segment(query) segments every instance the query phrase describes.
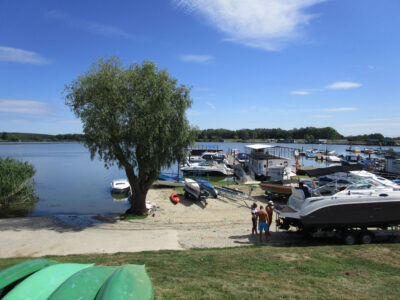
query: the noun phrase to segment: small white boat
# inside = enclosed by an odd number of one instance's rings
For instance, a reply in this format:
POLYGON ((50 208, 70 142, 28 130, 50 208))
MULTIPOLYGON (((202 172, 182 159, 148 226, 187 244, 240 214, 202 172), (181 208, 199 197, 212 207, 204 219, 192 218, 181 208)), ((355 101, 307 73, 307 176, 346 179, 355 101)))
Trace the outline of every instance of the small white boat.
POLYGON ((327 159, 328 162, 341 162, 341 158, 337 157, 339 156, 333 155, 328 155, 326 159, 327 159))
POLYGON ((113 180, 111 183, 111 192, 114 193, 124 193, 129 191, 130 189, 130 185, 128 180, 126 179, 116 179, 118 180, 113 180))

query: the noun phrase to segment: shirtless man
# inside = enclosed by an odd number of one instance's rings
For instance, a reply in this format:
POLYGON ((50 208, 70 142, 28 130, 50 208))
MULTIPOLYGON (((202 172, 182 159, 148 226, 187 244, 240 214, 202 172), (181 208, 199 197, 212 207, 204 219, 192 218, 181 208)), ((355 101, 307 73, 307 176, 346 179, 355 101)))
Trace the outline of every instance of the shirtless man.
POLYGON ((263 206, 260 206, 260 208, 258 212, 256 214, 256 219, 258 220, 259 238, 260 244, 262 241, 262 235, 263 229, 265 232, 265 237, 267 242, 268 240, 268 226, 269 222, 268 221, 269 217, 267 213, 264 209, 263 206))

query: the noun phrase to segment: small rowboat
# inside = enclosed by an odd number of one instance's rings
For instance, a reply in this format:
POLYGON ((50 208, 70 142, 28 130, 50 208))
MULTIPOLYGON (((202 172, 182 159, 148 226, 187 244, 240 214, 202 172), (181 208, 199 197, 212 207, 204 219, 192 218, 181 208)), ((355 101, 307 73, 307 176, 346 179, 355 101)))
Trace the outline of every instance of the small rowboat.
POLYGON ((179 197, 176 193, 172 193, 170 197, 171 201, 175 203, 176 205, 179 201, 180 203, 180 199, 179 197))

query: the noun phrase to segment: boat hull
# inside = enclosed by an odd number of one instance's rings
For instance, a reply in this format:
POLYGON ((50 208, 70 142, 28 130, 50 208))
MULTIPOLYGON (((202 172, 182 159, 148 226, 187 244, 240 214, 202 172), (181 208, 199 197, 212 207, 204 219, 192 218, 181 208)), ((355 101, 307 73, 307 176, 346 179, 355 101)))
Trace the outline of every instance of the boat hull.
POLYGON ((300 220, 305 228, 340 228, 363 227, 383 227, 391 225, 396 225, 400 224, 400 201, 379 201, 375 202, 339 204, 322 207, 304 216, 300 215, 300 220))
POLYGON ((290 195, 292 192, 292 186, 288 185, 284 185, 265 183, 260 183, 260 187, 265 191, 285 195, 290 195))

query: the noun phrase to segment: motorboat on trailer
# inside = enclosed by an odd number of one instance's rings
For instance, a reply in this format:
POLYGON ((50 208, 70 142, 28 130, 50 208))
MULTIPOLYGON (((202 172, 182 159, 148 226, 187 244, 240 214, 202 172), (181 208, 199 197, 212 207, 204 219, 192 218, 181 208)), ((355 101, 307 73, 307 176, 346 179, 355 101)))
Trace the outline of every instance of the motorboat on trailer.
POLYGON ((126 179, 116 179, 118 180, 113 180, 111 183, 111 192, 114 193, 126 193, 130 191, 130 185, 128 180, 126 179))
POLYGON ((180 169, 183 173, 188 174, 199 175, 199 176, 203 175, 218 176, 230 176, 234 174, 234 171, 226 166, 225 164, 221 164, 213 161, 206 161, 204 162, 196 163, 190 164, 192 163, 186 163, 186 165, 182 166, 180 169))
POLYGON ((197 178, 195 179, 194 179, 200 186, 201 188, 205 190, 211 195, 215 198, 219 197, 218 196, 218 191, 215 189, 214 189, 213 185, 209 182, 203 179, 197 178))
POLYGON ((287 229, 291 226, 306 230, 349 230, 347 229, 374 227, 384 228, 400 224, 400 187, 385 185, 373 178, 353 176, 351 184, 344 189, 332 195, 321 196, 313 193, 311 197, 305 198, 303 190, 293 187, 292 194, 289 198, 287 205, 277 205, 275 211, 279 218, 277 224, 281 229, 287 229))
POLYGON ((200 200, 204 202, 207 206, 207 202, 206 200, 209 196, 209 194, 198 182, 194 180, 189 178, 185 178, 185 187, 184 185, 185 194, 184 192, 185 199, 189 199, 200 200))

